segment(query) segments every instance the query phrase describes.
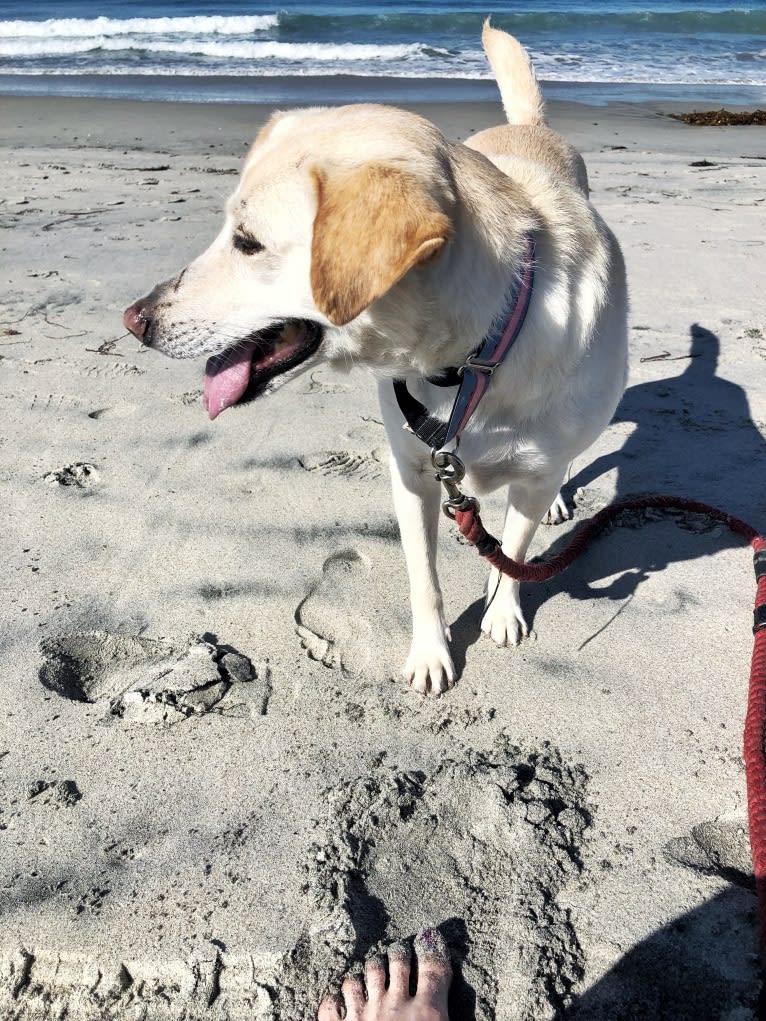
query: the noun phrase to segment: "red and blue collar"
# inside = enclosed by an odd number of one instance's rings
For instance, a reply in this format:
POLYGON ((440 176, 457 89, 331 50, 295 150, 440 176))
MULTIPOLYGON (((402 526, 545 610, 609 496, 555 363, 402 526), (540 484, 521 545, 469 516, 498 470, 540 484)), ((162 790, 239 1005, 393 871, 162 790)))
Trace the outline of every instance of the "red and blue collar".
POLYGON ((438 386, 459 386, 448 421, 444 422, 431 415, 425 407, 410 394, 403 379, 394 380, 394 391, 408 428, 433 450, 438 450, 459 438, 489 387, 493 372, 503 361, 513 346, 523 327, 530 302, 534 280, 535 246, 534 236, 529 233, 520 273, 514 279, 508 291, 503 313, 475 351, 469 355, 461 366, 448 368, 435 376, 427 377, 427 381, 438 386))

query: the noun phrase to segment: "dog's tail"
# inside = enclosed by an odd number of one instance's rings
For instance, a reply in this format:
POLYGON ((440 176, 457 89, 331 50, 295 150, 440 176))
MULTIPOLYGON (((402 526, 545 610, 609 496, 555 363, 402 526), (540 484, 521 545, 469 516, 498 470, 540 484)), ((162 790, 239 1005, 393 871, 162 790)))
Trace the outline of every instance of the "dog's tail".
POLYGON ((510 124, 521 125, 538 125, 544 123, 544 101, 528 53, 516 39, 508 34, 492 27, 488 18, 484 24, 482 35, 483 48, 495 76, 506 115, 510 124))

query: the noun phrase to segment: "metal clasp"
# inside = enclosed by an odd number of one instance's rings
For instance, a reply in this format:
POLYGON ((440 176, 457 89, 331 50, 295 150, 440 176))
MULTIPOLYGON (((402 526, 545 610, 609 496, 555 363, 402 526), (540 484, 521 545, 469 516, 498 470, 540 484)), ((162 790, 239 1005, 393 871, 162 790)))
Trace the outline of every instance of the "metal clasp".
POLYGON ((432 464, 436 470, 435 477, 445 488, 448 499, 442 503, 442 510, 452 520, 457 510, 466 510, 473 506, 478 511, 479 506, 476 500, 463 494, 459 486, 465 475, 465 467, 461 459, 454 453, 446 451, 433 451, 431 456, 432 464))
POLYGON ((467 357, 463 365, 457 368, 458 375, 462 376, 466 370, 479 372, 491 376, 498 365, 497 361, 489 360, 482 360, 472 354, 467 357))

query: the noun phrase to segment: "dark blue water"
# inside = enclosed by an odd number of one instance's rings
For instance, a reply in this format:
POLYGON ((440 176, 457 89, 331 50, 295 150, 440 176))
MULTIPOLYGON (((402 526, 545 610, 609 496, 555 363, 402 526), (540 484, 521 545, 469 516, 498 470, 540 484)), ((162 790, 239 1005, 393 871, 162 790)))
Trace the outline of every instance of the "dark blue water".
MULTIPOLYGON (((404 80, 429 79, 429 91, 451 96, 479 94, 490 75, 480 46, 481 24, 487 12, 486 0, 360 4, 300 2, 281 7, 263 0, 165 0, 160 3, 137 0, 130 4, 84 0, 44 0, 34 3, 5 0, 0 5, 0 90, 55 91, 78 89, 94 94, 111 94, 128 75, 135 91, 156 95, 159 88, 172 98, 204 98, 211 94, 203 79, 227 80, 231 92, 258 78, 270 93, 281 91, 284 78, 293 81, 292 90, 309 94, 312 79, 325 95, 332 80, 356 79, 360 99, 374 79, 388 79, 394 92, 404 80)), ((561 0, 527 0, 495 11, 492 23, 517 35, 531 51, 539 78, 550 83, 584 83, 607 96, 647 85, 680 96, 728 86, 728 95, 766 99, 766 0, 751 0, 743 5, 705 0, 615 0, 566 3, 561 0)))

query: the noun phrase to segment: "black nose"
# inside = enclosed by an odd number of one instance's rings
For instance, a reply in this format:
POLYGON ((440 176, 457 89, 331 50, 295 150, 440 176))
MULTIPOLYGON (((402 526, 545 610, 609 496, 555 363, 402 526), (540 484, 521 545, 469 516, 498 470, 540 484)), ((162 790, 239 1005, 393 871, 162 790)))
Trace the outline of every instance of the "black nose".
POLYGON ((123 318, 123 322, 126 328, 135 336, 139 339, 143 339, 144 336, 151 319, 150 310, 146 303, 145 299, 140 299, 124 311, 123 318))

